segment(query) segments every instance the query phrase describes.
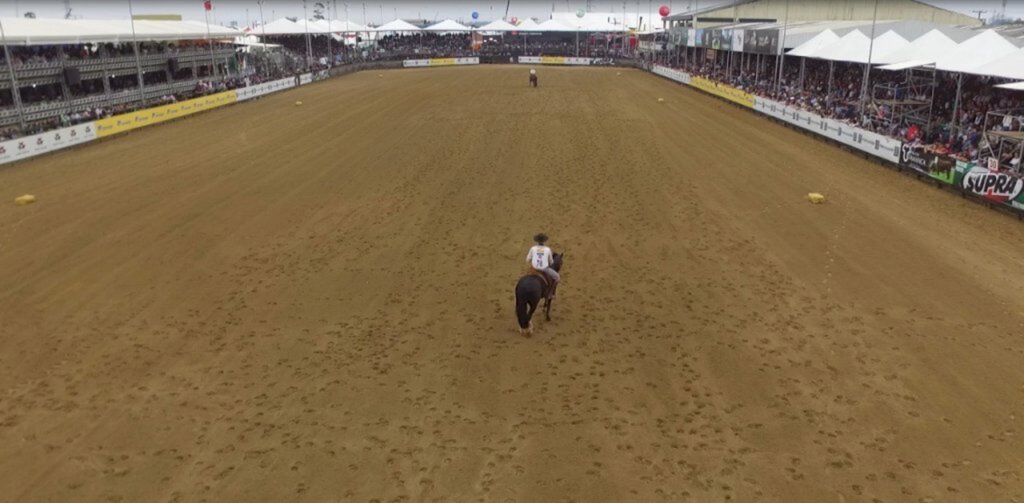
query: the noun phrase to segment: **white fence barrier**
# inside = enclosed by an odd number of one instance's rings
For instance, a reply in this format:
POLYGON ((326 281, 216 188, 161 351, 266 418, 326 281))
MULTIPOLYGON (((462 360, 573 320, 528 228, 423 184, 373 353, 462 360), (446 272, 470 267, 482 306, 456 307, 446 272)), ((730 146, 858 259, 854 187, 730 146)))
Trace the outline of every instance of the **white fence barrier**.
POLYGON ((3 164, 24 159, 91 141, 96 138, 96 129, 93 121, 17 139, 0 142, 0 164, 3 164))
MULTIPOLYGON (((797 126, 827 138, 834 140, 861 151, 894 163, 899 163, 902 142, 898 140, 842 122, 822 117, 804 110, 788 106, 782 103, 754 96, 753 109, 774 118, 797 126)), ((692 85, 693 78, 688 73, 666 67, 655 65, 652 69, 653 73, 687 85, 692 85)))
POLYGON ((481 63, 479 57, 465 57, 463 58, 434 58, 426 59, 404 60, 402 66, 408 68, 417 67, 453 66, 470 65, 477 65, 481 63))
POLYGON ((243 101, 251 99, 275 92, 295 87, 295 78, 285 78, 256 85, 243 88, 236 89, 237 101, 243 101))

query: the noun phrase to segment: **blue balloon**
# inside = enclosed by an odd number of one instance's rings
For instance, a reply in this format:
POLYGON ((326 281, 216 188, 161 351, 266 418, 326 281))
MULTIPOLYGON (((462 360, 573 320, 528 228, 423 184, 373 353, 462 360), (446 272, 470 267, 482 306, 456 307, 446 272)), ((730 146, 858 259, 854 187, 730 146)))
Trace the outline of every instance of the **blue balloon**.
POLYGON ((474 19, 478 19, 479 17, 479 13, 475 11, 473 12, 472 13, 472 18, 474 19))

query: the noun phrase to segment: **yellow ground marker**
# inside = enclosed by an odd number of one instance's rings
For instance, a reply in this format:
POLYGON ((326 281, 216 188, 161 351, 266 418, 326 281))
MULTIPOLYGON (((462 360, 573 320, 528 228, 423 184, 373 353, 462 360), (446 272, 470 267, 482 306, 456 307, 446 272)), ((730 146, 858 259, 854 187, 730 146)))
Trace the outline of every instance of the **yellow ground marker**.
POLYGON ((807 199, 813 204, 819 204, 824 203, 826 199, 825 196, 819 193, 812 193, 807 194, 807 199))

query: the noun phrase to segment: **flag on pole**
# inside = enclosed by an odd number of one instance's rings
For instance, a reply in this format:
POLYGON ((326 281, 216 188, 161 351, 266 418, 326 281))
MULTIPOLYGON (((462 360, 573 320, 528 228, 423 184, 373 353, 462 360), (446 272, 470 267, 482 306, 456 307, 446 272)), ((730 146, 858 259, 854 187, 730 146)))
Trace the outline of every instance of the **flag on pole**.
POLYGON ((204 9, 207 11, 211 11, 212 9, 212 0, 204 0, 204 9))

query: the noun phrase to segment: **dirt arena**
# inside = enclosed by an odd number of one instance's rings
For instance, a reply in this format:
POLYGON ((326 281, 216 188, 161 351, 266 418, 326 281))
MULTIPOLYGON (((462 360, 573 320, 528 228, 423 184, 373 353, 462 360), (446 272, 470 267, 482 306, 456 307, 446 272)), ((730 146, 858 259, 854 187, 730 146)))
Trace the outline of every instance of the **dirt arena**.
POLYGON ((1024 224, 687 88, 634 70, 540 68, 540 89, 530 89, 524 67, 476 67, 359 73, 0 169, 0 445, 0 502, 447 501, 539 502, 564 501, 994 502, 1024 500, 1024 339, 1024 224), (514 322, 512 291, 534 232, 550 233, 556 251, 567 251, 564 281, 550 324, 540 321, 534 338, 522 338, 514 322), (19 208, 11 200, 27 192, 40 200, 19 208), (824 206, 804 201, 811 190, 827 194, 824 206))

